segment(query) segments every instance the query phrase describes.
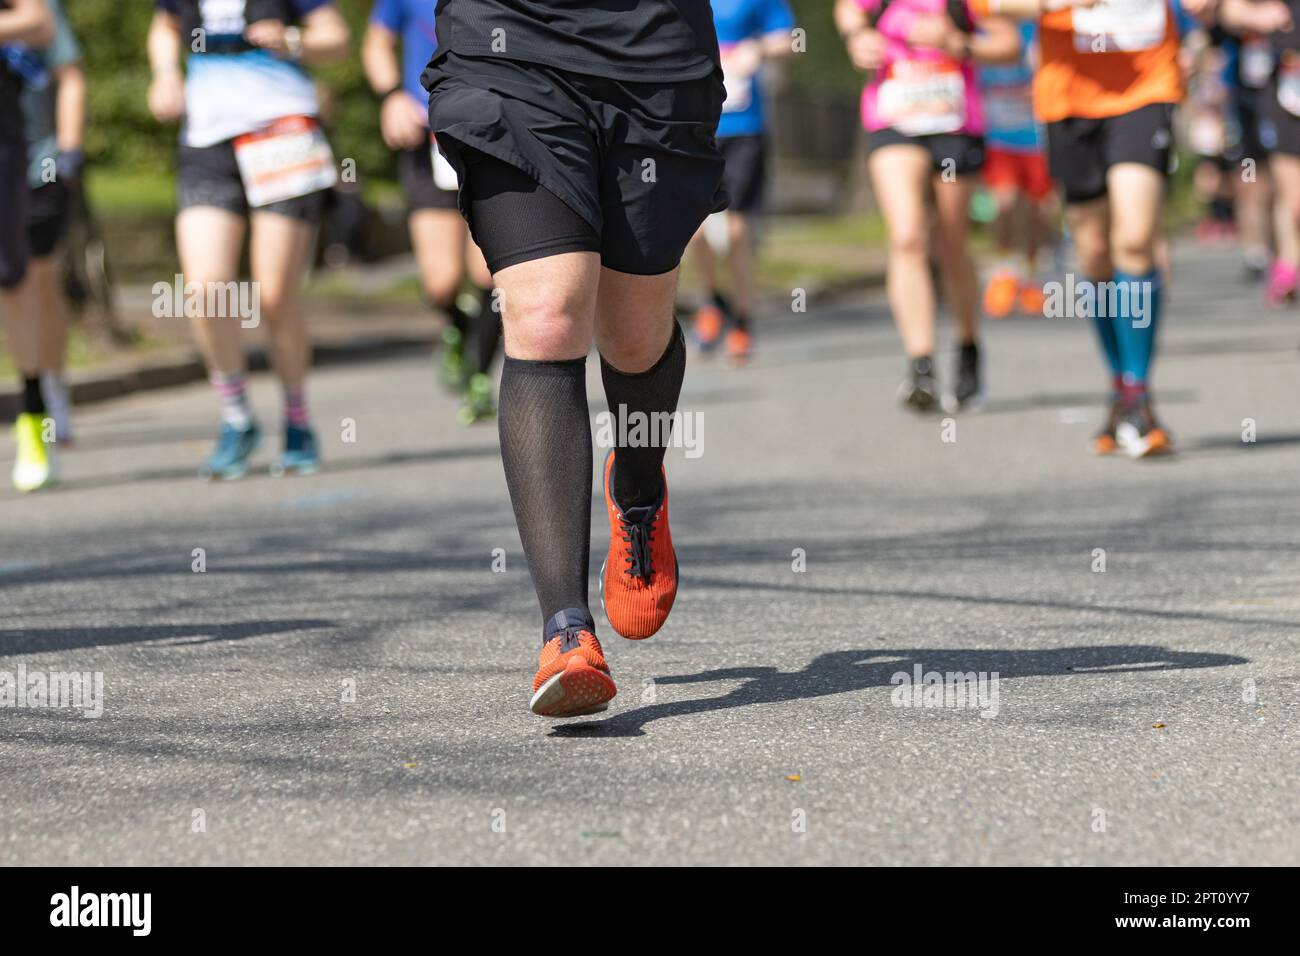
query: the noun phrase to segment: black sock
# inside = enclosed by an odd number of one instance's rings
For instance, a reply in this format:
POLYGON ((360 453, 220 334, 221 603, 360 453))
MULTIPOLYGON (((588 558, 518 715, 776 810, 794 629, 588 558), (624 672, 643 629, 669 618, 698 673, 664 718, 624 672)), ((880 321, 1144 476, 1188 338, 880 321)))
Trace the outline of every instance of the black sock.
POLYGON ((730 317, 732 310, 730 301, 721 292, 714 290, 711 295, 713 303, 726 317, 730 317))
POLYGON ((733 324, 735 328, 741 331, 748 331, 750 320, 747 314, 737 312, 734 316, 733 320, 733 324))
POLYGON ((565 609, 587 610, 593 456, 586 389, 585 358, 566 361, 530 361, 505 356, 499 395, 498 422, 502 459, 523 548, 539 600, 544 621, 565 609))
POLYGON ((451 324, 461 335, 463 341, 468 334, 470 323, 469 317, 456 302, 456 297, 453 293, 451 301, 443 307, 451 324))
POLYGON ((494 307, 495 303, 493 289, 484 289, 481 298, 482 307, 477 320, 477 354, 477 372, 488 374, 499 349, 502 335, 502 316, 494 307))
MULTIPOLYGON (((684 377, 686 352, 683 335, 679 325, 674 321, 669 344, 662 356, 651 368, 641 373, 625 374, 601 359, 602 377, 608 403, 619 436, 630 435, 635 430, 635 422, 629 424, 623 419, 635 413, 645 421, 646 440, 657 438, 663 443, 669 441, 669 429, 655 424, 657 417, 666 414, 669 422, 676 409, 684 377)), ((666 444, 644 444, 637 447, 617 447, 614 471, 614 496, 617 504, 624 509, 652 504, 658 499, 662 487, 661 472, 666 444)))
POLYGON ((23 376, 23 395, 21 412, 39 415, 43 415, 47 412, 41 388, 40 377, 29 377, 23 376))

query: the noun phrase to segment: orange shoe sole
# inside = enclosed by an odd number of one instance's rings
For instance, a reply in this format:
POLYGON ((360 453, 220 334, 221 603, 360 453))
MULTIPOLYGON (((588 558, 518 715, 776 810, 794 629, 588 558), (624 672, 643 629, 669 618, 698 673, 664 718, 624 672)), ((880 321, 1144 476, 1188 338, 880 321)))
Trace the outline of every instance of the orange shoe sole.
POLYGON ((555 674, 541 685, 531 698, 530 709, 534 714, 547 717, 573 717, 604 711, 617 692, 611 676, 605 672, 593 667, 576 654, 563 670, 555 674))
POLYGON ((1094 437, 1091 448, 1093 454, 1099 456, 1105 456, 1114 454, 1117 449, 1117 442, 1112 436, 1108 435, 1094 437))

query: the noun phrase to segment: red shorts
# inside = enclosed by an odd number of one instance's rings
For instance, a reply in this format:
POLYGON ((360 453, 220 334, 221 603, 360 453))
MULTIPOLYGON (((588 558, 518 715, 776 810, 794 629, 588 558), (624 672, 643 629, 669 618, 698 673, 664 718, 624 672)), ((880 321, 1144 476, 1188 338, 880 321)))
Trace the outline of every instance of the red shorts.
POLYGON ((1045 154, 1017 152, 988 146, 982 174, 988 187, 995 190, 1014 189, 1023 193, 1035 202, 1040 202, 1050 196, 1054 189, 1045 154))

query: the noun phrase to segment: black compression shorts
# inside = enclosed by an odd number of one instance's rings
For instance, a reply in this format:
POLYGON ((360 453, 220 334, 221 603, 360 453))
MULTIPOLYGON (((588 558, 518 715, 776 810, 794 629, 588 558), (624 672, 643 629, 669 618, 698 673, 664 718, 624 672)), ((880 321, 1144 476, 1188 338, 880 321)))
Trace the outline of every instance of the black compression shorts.
POLYGON ((509 266, 532 260, 570 252, 601 252, 601 239, 595 228, 559 198, 517 167, 476 150, 465 148, 461 152, 467 175, 461 197, 472 234, 493 274, 509 266))

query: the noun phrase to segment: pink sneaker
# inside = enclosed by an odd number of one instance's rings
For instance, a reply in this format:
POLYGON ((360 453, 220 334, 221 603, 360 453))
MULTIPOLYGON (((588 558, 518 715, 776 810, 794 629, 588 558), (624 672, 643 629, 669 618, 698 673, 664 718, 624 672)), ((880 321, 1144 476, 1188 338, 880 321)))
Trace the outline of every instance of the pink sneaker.
POLYGON ((1297 297, 1297 289, 1300 284, 1300 266, 1279 259, 1274 261, 1270 271, 1265 292, 1265 302, 1269 307, 1279 308, 1290 302, 1294 302, 1297 297))

